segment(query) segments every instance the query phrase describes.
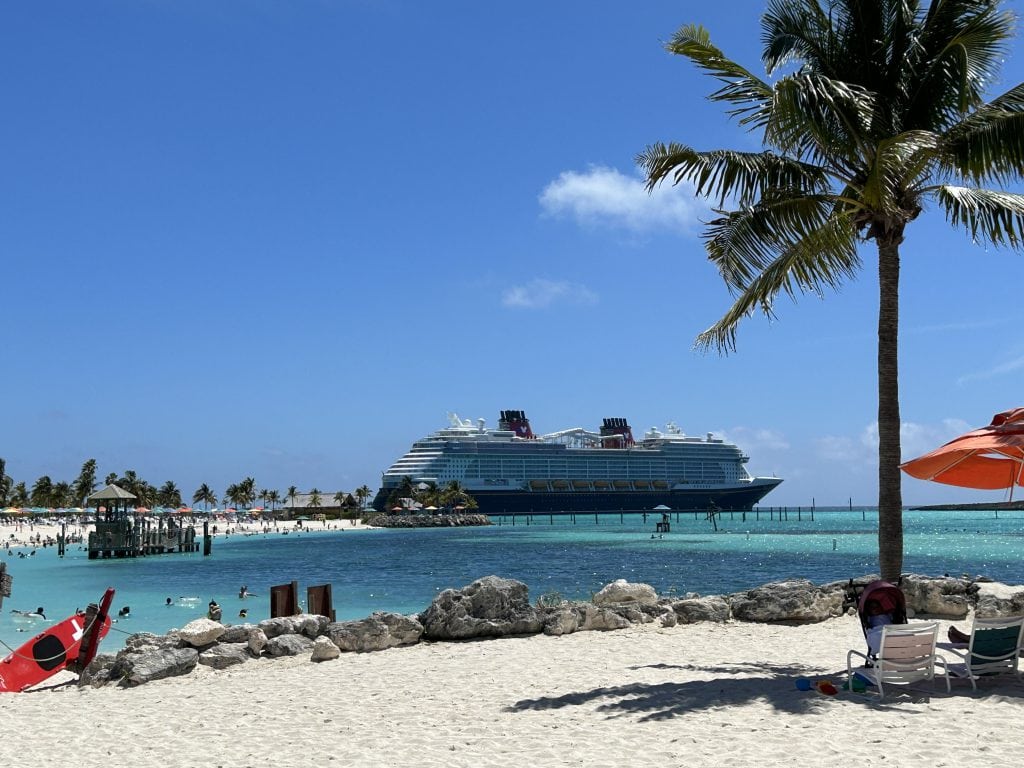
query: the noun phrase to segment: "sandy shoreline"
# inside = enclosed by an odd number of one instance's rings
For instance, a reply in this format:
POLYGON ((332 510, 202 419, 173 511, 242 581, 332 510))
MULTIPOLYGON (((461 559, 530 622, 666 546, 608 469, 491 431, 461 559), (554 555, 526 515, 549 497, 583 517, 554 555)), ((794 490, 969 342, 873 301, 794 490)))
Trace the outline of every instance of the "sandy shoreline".
MULTIPOLYGON (((48 522, 40 523, 27 521, 10 524, 0 524, 0 548, 29 548, 41 546, 44 541, 54 542, 61 531, 61 524, 48 522)), ((268 525, 272 532, 290 531, 300 528, 300 521, 280 520, 273 523, 249 522, 228 522, 211 520, 211 533, 216 537, 261 533, 268 525)), ((329 530, 358 530, 372 527, 358 521, 346 520, 330 520, 325 522, 311 521, 301 521, 302 532, 314 533, 329 530)), ((69 523, 66 528, 68 537, 79 536, 85 539, 94 526, 90 523, 76 524, 69 523)), ((198 518, 194 522, 198 535, 202 533, 202 521, 198 518)), ((190 518, 184 518, 185 525, 194 524, 190 518)))
POLYGON ((795 689, 796 677, 844 679, 847 649, 864 650, 858 619, 846 616, 815 625, 787 626, 734 622, 673 627, 642 625, 623 630, 457 643, 435 643, 364 654, 348 654, 317 665, 302 657, 257 660, 219 672, 201 666, 189 677, 154 682, 134 689, 60 689, 0 696, 0 756, 19 766, 82 765, 205 765, 504 766, 628 766, 637 764, 703 766, 858 763, 898 766, 999 766, 1019 763, 1019 740, 1014 724, 1024 712, 1024 683, 1006 678, 983 681, 974 695, 966 681, 954 681, 952 695, 927 683, 878 704, 876 696, 843 692, 833 697, 795 689))

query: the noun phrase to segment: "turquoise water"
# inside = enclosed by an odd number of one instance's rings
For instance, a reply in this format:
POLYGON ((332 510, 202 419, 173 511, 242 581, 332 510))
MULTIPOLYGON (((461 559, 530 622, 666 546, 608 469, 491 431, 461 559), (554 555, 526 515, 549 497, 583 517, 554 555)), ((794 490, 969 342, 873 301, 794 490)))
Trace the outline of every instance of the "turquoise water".
MULTIPOLYGON (((379 609, 413 614, 426 608, 437 592, 492 574, 518 579, 529 585, 532 599, 554 591, 567 598, 585 599, 616 578, 652 584, 659 594, 723 594, 786 578, 806 578, 818 583, 877 573, 877 514, 873 511, 818 511, 814 514, 789 512, 787 520, 769 519, 768 514, 722 515, 716 532, 707 520, 672 514, 670 533, 652 539, 656 516, 616 515, 561 517, 535 516, 529 526, 523 516, 486 528, 330 531, 217 538, 211 558, 196 554, 91 562, 76 548, 59 560, 54 548, 40 549, 33 557, 4 557, 14 578, 13 593, 0 610, 0 641, 16 647, 47 625, 16 619, 10 609, 31 610, 43 605, 49 621, 57 621, 98 598, 107 586, 116 587, 115 608, 130 605, 131 616, 118 621, 103 648, 120 648, 128 632, 164 632, 205 614, 210 598, 221 604, 225 621, 239 622, 238 611, 247 607, 249 622, 269 617, 269 586, 297 580, 303 597, 307 586, 331 582, 338 619, 362 618, 379 609), (255 596, 242 600, 236 595, 244 583, 255 596)), ((905 512, 905 571, 927 574, 983 574, 1008 583, 1024 583, 1024 512, 905 512)))

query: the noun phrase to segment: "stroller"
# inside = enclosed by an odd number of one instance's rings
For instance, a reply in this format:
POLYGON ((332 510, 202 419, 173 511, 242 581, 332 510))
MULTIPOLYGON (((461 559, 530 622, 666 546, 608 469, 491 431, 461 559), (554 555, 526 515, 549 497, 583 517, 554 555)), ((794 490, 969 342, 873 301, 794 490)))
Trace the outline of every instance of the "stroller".
MULTIPOLYGON (((903 624, 907 623, 906 601, 905 596, 899 586, 880 580, 873 581, 863 586, 855 585, 852 580, 847 587, 847 599, 850 604, 855 604, 866 642, 868 638, 868 633, 872 628, 871 619, 880 613, 889 615, 892 624, 903 624)), ((877 653, 868 644, 869 657, 874 657, 877 653)))

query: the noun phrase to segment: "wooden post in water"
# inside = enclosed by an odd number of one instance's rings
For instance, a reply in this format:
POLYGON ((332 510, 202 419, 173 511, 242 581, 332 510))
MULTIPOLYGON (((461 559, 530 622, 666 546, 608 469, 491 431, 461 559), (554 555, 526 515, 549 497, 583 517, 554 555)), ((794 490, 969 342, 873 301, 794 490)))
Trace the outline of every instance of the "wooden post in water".
POLYGON ((66 523, 62 522, 61 525, 61 532, 58 538, 58 557, 63 558, 65 554, 66 530, 66 523))
POLYGON ((209 533, 209 521, 204 519, 203 528, 203 555, 208 557, 211 553, 212 545, 212 539, 209 533))

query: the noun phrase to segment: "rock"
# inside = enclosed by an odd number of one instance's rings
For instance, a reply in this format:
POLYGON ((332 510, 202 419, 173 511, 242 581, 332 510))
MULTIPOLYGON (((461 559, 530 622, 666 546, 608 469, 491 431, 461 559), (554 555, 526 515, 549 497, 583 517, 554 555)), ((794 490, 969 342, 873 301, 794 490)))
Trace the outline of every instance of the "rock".
POLYGON ((177 648, 173 649, 143 651, 139 653, 119 653, 117 659, 110 669, 109 676, 111 680, 120 680, 121 685, 128 687, 140 685, 151 681, 190 673, 195 667, 198 661, 199 653, 193 648, 177 648))
POLYGON ((116 656, 112 654, 97 654, 85 670, 80 675, 76 685, 81 686, 101 687, 110 681, 110 670, 116 662, 116 656))
POLYGON ((247 646, 250 654, 257 657, 259 657, 269 641, 263 630, 257 627, 250 632, 247 646))
POLYGON ((218 638, 218 642, 223 643, 247 643, 251 632, 255 629, 255 625, 248 623, 233 625, 226 626, 223 634, 218 638))
POLYGON ((227 644, 217 644, 199 654, 198 663, 218 670, 242 663, 248 660, 250 656, 247 646, 239 643, 231 643, 227 644))
POLYGON ((415 619, 396 613, 377 612, 362 620, 332 623, 327 628, 327 635, 337 648, 343 651, 365 652, 381 650, 393 647, 411 645, 419 642, 424 630, 423 625, 415 619))
POLYGON ((330 621, 327 617, 310 614, 299 614, 294 616, 278 617, 261 621, 258 626, 264 632, 268 639, 287 634, 302 634, 312 639, 324 633, 330 621))
POLYGON ((666 628, 675 627, 679 623, 677 614, 672 610, 665 610, 659 618, 661 626, 666 628))
POLYGON ((615 611, 590 604, 581 604, 578 609, 580 613, 579 631, 605 631, 621 629, 631 626, 630 621, 615 611))
POLYGON ((182 644, 177 635, 173 633, 166 635, 158 635, 151 633, 137 633, 129 636, 126 640, 122 652, 139 652, 153 650, 160 650, 181 648, 182 644))
POLYGON ((909 573, 903 577, 899 585, 905 596, 909 615, 927 615, 954 619, 966 617, 978 587, 968 579, 947 577, 927 577, 909 573))
POLYGON ((639 583, 630 583, 623 579, 619 579, 605 586, 593 597, 592 601, 595 605, 602 606, 625 603, 636 603, 646 605, 654 605, 659 600, 655 591, 650 585, 639 583))
POLYGON ((567 605, 551 609, 546 612, 543 619, 543 634, 548 635, 559 636, 575 632, 579 629, 580 617, 578 611, 567 605))
POLYGON ((733 618, 745 621, 760 622, 819 622, 842 613, 843 590, 816 586, 808 580, 793 580, 767 584, 749 591, 729 595, 729 601, 733 618))
POLYGON ((1017 586, 992 583, 980 583, 978 585, 976 612, 975 616, 986 618, 1005 616, 1014 616, 1024 614, 1024 586, 1017 586))
POLYGON ((285 634, 269 639, 264 649, 264 654, 271 657, 292 656, 299 655, 310 651, 313 646, 314 641, 302 635, 294 634, 285 634))
POLYGON ((224 633, 226 628, 218 622, 205 618, 199 618, 186 625, 177 631, 177 635, 182 642, 194 647, 206 646, 215 641, 224 633))
POLYGON ((429 608, 419 616, 424 629, 423 638, 438 640, 457 640, 484 637, 535 634, 542 630, 542 621, 535 608, 529 604, 527 586, 521 582, 489 575, 459 590, 448 589, 436 596, 429 608))
POLYGON ((335 659, 341 654, 339 648, 329 637, 321 636, 314 641, 311 657, 311 661, 320 662, 335 659))
POLYGON ((721 596, 711 596, 703 598, 685 598, 671 604, 672 611, 680 623, 690 624, 702 621, 716 622, 720 623, 725 622, 730 618, 731 612, 729 602, 721 596))

